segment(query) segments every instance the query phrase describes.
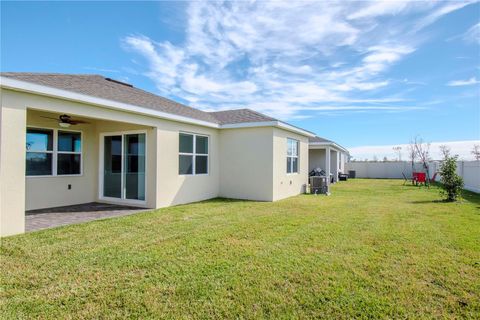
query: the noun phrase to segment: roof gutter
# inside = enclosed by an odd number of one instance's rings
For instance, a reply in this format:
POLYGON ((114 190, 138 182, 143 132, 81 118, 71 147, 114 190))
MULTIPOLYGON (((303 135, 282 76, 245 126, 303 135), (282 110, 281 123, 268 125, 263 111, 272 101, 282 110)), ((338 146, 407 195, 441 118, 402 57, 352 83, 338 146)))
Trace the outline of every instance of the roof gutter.
POLYGON ((254 122, 221 125, 216 123, 205 121, 168 113, 134 105, 123 103, 107 99, 99 98, 69 91, 18 80, 0 76, 0 87, 11 90, 25 92, 77 102, 85 103, 118 111, 124 111, 142 115, 185 123, 198 125, 212 128, 225 129, 272 126, 279 128, 306 136, 311 137, 316 136, 313 133, 280 121, 254 122))
POLYGON ((349 154, 349 151, 345 148, 341 146, 334 142, 310 142, 309 144, 309 148, 312 149, 317 149, 314 147, 324 147, 328 146, 333 147, 349 154))

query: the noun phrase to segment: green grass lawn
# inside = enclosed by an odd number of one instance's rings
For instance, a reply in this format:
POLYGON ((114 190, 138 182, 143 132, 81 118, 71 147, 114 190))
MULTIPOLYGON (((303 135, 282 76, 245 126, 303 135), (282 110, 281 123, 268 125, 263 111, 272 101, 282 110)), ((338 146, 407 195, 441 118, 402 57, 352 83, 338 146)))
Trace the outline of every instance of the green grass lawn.
POLYGON ((143 213, 131 216, 52 229, 3 239, 1 247, 0 317, 4 319, 31 318, 239 318, 307 318, 311 317, 340 318, 480 318, 480 196, 468 193, 460 203, 439 203, 438 190, 404 186, 402 180, 368 180, 356 179, 334 185, 331 197, 303 195, 272 203, 225 200, 220 199, 143 213))

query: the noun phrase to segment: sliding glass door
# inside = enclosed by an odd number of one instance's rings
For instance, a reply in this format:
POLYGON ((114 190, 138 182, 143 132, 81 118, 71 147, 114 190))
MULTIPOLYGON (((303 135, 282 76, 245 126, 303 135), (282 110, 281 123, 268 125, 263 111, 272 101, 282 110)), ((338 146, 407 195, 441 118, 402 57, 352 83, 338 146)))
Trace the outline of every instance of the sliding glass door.
POLYGON ((124 178, 125 197, 126 199, 145 200, 145 134, 128 134, 124 136, 124 178))
POLYGON ((131 200, 136 200, 145 201, 145 175, 146 135, 143 133, 125 133, 127 134, 105 135, 103 138, 103 197, 131 200))
POLYGON ((118 198, 122 198, 122 136, 121 135, 117 136, 104 136, 104 167, 103 190, 103 196, 106 197, 118 198))

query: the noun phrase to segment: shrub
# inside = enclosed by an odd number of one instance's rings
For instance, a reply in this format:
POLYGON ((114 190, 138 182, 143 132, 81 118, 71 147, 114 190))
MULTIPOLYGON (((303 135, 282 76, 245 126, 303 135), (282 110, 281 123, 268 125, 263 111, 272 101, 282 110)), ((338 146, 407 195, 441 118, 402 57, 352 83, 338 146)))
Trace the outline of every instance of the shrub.
POLYGON ((461 190, 463 186, 463 178, 456 174, 457 162, 457 156, 451 156, 446 154, 440 168, 441 181, 442 185, 442 195, 446 197, 446 201, 456 201, 460 194, 461 190))

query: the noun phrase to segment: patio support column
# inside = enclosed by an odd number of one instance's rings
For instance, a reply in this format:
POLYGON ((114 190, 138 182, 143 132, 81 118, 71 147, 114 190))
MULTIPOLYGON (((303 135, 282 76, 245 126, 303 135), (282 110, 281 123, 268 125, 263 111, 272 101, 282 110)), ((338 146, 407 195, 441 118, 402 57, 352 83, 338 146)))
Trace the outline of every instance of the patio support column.
POLYGON ((2 96, 0 112, 0 236, 7 236, 25 232, 25 167, 26 123, 26 108, 22 106, 4 106, 5 101, 2 96))
POLYGON ((339 157, 339 152, 336 150, 332 150, 332 163, 331 167, 333 175, 334 182, 338 182, 338 175, 339 157))
POLYGON ((325 170, 327 178, 328 193, 330 190, 330 179, 331 163, 331 159, 330 154, 331 150, 330 147, 326 147, 325 152, 325 170))

